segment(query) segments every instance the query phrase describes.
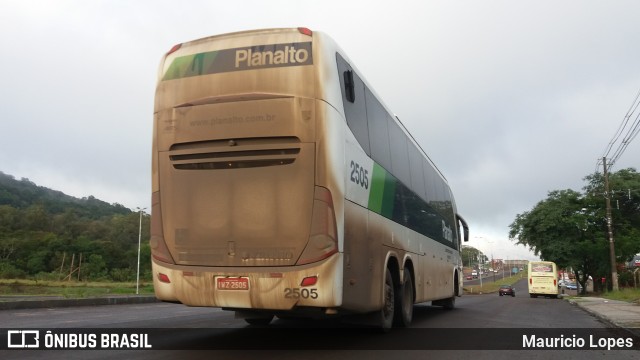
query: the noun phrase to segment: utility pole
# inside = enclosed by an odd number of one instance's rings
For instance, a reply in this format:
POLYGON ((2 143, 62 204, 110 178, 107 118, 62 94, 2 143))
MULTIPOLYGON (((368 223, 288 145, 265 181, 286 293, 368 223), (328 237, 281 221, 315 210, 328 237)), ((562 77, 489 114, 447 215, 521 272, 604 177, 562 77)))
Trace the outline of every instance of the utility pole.
POLYGON ((139 230, 138 247, 137 266, 136 287, 136 295, 140 294, 139 293, 140 273, 140 263, 141 241, 141 234, 142 216, 142 212, 147 209, 145 208, 140 208, 138 207, 137 209, 139 213, 139 230))
POLYGON ((607 224, 609 241, 610 255, 611 270, 612 282, 612 291, 618 291, 617 265, 616 260, 614 242, 612 227, 611 203, 610 198, 609 181, 607 168, 606 161, 606 157, 603 157, 604 178, 605 186, 606 210, 607 224))

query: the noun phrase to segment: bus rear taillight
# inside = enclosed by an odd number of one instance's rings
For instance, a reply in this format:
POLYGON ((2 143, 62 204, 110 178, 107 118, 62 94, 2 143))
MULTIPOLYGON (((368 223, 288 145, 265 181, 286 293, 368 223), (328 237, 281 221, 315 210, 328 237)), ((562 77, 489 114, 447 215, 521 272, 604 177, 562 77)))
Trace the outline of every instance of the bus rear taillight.
POLYGON ((168 275, 162 273, 158 273, 158 279, 160 282, 167 283, 171 283, 170 279, 169 279, 168 275))
POLYGON ((316 285, 317 281, 317 276, 311 276, 309 277, 305 277, 302 281, 300 285, 302 287, 311 286, 316 285))
POLYGON ((319 261, 324 259, 338 252, 337 234, 335 216, 332 198, 330 191, 323 187, 315 186, 311 229, 308 242, 296 265, 301 265, 319 261))
POLYGON ((150 245, 152 257, 157 260, 163 262, 173 264, 174 262, 165 242, 163 233, 160 200, 160 193, 155 191, 152 195, 152 199, 151 220, 150 245))
POLYGON ((175 52, 181 48, 182 44, 180 43, 175 45, 167 52, 165 56, 167 56, 175 52))
POLYGON ((305 35, 312 36, 313 32, 309 29, 304 27, 299 27, 298 30, 300 33, 305 35))

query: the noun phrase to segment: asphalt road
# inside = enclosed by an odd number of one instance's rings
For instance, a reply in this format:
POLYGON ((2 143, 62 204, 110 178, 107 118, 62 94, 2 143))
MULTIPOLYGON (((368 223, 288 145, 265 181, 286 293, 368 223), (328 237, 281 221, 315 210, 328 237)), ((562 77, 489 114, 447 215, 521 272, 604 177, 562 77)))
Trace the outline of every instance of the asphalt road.
MULTIPOLYGON (((634 351, 576 350, 558 352, 546 350, 430 350, 429 341, 465 344, 471 341, 495 341, 496 336, 503 337, 508 346, 520 346, 520 339, 513 340, 509 335, 525 328, 534 330, 565 329, 590 332, 607 331, 607 325, 567 301, 547 298, 529 298, 525 282, 521 281, 516 286, 516 297, 502 296, 492 294, 463 296, 456 301, 456 309, 450 311, 424 304, 415 306, 412 329, 393 329, 389 334, 380 334, 370 329, 355 328, 349 324, 326 321, 300 321, 276 319, 268 329, 251 328, 242 320, 235 319, 233 313, 216 309, 187 307, 182 305, 163 303, 0 311, 0 328, 45 329, 69 328, 80 329, 132 329, 131 332, 143 332, 147 329, 164 330, 161 344, 177 350, 57 350, 53 351, 5 350, 0 353, 1 359, 21 359, 42 358, 45 354, 47 359, 157 359, 185 357, 184 349, 227 349, 223 350, 189 351, 188 358, 235 359, 273 358, 278 359, 322 359, 330 358, 361 359, 390 359, 402 354, 403 358, 437 358, 456 359, 463 358, 484 359, 509 358, 516 354, 518 358, 546 359, 552 354, 560 354, 563 359, 584 359, 607 357, 618 359, 636 359, 638 354, 634 351), (242 351, 244 344, 252 350, 242 351), (277 350, 261 350, 261 346, 277 350)), ((622 336, 613 331, 611 336, 622 336)))
MULTIPOLYGON (((487 282, 500 282, 501 279, 511 276, 511 274, 509 270, 504 270, 504 271, 496 273, 488 272, 484 274, 483 273, 482 281, 486 283, 487 282)), ((465 279, 464 282, 465 286, 468 285, 480 285, 480 280, 481 279, 477 278, 475 279, 471 279, 469 280, 465 279)), ((524 277, 525 276, 523 271, 522 273, 524 277)))

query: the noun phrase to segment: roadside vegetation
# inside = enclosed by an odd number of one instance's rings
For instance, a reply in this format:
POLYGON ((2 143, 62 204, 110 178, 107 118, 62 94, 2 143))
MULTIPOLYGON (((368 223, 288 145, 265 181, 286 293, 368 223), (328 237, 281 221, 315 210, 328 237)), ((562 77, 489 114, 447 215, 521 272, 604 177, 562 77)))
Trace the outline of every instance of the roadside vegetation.
POLYGON ((640 288, 623 288, 618 291, 603 292, 597 296, 613 300, 618 300, 623 301, 632 302, 640 306, 640 288))
POLYGON ((91 196, 80 199, 37 185, 25 178, 19 180, 0 172, 0 279, 21 279, 51 281, 65 280, 84 282, 136 282, 138 254, 140 248, 140 280, 151 281, 149 237, 150 218, 148 214, 131 210, 119 204, 109 204, 91 196))
MULTIPOLYGON (((0 279, 0 301, 6 300, 18 296, 57 296, 65 298, 84 298, 113 295, 134 295, 136 292, 136 282, 94 282, 42 281, 22 279, 0 279)), ((153 295, 153 287, 152 283, 141 283, 139 285, 139 294, 144 295, 153 295)))
POLYGON ((586 292, 586 283, 589 278, 606 280, 593 282, 595 293, 604 293, 608 290, 612 290, 610 244, 608 233, 612 231, 615 237, 615 260, 617 264, 618 282, 620 288, 633 286, 633 275, 630 268, 626 266, 640 251, 640 174, 633 168, 619 170, 609 175, 609 185, 611 190, 612 216, 612 229, 608 230, 604 192, 604 179, 602 174, 595 173, 583 178, 586 182, 582 192, 569 189, 550 191, 546 199, 542 200, 530 210, 517 215, 510 227, 509 238, 517 244, 525 245, 542 259, 555 262, 559 268, 571 268, 578 273, 577 280, 586 292))

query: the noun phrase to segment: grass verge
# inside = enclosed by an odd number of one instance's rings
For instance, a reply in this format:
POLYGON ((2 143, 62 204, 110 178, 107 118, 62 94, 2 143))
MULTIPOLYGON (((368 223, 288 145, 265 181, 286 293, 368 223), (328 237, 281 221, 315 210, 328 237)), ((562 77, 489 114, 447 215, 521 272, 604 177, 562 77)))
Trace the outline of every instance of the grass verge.
MULTIPOLYGON (((111 295, 134 295, 136 292, 136 282, 131 282, 118 283, 112 282, 73 282, 30 280, 21 280, 23 279, 12 280, 0 279, 0 296, 60 296, 66 298, 84 298, 111 295)), ((153 283, 141 282, 139 288, 139 293, 145 295, 149 295, 153 294, 153 283)))
POLYGON ((599 296, 605 298, 613 300, 617 300, 636 303, 636 304, 640 305, 640 289, 636 288, 623 288, 618 291, 607 292, 599 294, 599 296))
POLYGON ((463 287, 466 294, 481 294, 492 293, 497 292, 500 286, 505 284, 508 285, 512 285, 524 278, 521 274, 517 274, 512 276, 503 278, 503 279, 496 276, 496 280, 494 283, 492 275, 486 278, 483 278, 483 282, 482 286, 478 285, 464 285, 463 287))

